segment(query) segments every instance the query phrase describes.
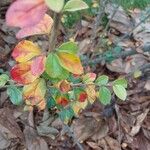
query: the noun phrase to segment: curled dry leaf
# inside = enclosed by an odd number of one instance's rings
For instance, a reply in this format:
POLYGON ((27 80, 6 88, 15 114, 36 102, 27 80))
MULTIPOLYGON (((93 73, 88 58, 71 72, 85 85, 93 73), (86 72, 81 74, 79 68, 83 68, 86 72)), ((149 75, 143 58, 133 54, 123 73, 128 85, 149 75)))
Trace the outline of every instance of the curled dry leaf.
POLYGON ((135 136, 139 131, 143 122, 147 115, 150 109, 146 109, 144 112, 137 117, 136 125, 132 127, 130 134, 131 136, 135 136))
POLYGON ((7 135, 8 140, 10 138, 15 138, 19 137, 22 141, 23 139, 23 134, 19 126, 16 121, 16 120, 13 115, 13 111, 7 108, 2 108, 4 109, 0 109, 0 117, 1 115, 0 120, 0 131, 4 133, 4 134, 8 134, 7 135))
POLYGON ((25 137, 26 146, 28 150, 49 150, 48 146, 46 142, 43 138, 39 137, 35 130, 33 128, 29 127, 25 127, 24 133, 25 137))

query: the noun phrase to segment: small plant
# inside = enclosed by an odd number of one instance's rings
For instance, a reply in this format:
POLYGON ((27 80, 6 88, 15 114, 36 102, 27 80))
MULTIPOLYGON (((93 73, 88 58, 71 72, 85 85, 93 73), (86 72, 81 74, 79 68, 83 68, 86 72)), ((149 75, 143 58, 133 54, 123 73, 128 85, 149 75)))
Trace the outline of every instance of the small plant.
POLYGON ((111 103, 111 96, 113 92, 120 100, 125 100, 127 95, 126 91, 127 85, 126 79, 120 78, 110 83, 108 76, 104 75, 98 76, 94 73, 84 73, 84 69, 78 55, 78 47, 76 42, 66 42, 57 47, 55 46, 56 44, 57 32, 59 28, 59 24, 58 23, 63 13, 77 11, 88 8, 88 6, 83 0, 70 0, 65 3, 64 0, 25 0, 27 1, 19 0, 15 0, 7 11, 6 18, 7 25, 20 28, 20 29, 16 36, 19 39, 30 36, 42 34, 48 35, 50 43, 49 50, 41 50, 40 47, 31 41, 25 40, 20 41, 13 50, 12 55, 16 62, 15 66, 10 70, 10 76, 4 73, 0 75, 0 87, 2 88, 6 87, 11 101, 14 105, 18 105, 25 104, 24 109, 29 111, 36 107, 40 110, 44 110, 46 107, 50 109, 54 107, 58 109, 59 116, 66 124, 74 116, 78 116, 82 109, 85 109, 87 105, 92 104, 97 98, 102 104, 106 105, 111 103), (54 12, 54 17, 53 19, 46 13, 48 9, 54 12))

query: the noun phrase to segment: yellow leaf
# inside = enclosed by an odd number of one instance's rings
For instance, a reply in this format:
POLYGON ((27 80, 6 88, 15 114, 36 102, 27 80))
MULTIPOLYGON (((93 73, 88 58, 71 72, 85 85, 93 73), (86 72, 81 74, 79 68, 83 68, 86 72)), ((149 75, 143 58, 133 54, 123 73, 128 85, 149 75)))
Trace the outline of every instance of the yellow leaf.
POLYGON ((22 62, 26 62, 34 57, 39 55, 41 54, 41 50, 40 49, 37 45, 30 41, 25 40, 20 42, 19 42, 16 47, 15 47, 13 51, 12 56, 16 61, 21 63, 22 62))
POLYGON ((78 116, 81 110, 85 109, 88 104, 88 101, 81 102, 77 101, 73 102, 71 105, 72 110, 73 109, 75 115, 78 116))
POLYGON ((57 54, 59 58, 61 66, 70 72, 74 74, 82 74, 83 72, 83 68, 80 60, 79 57, 73 54, 71 54, 63 52, 58 52, 57 54))
POLYGON ((45 100, 44 96, 45 98, 46 89, 46 85, 44 79, 38 79, 36 80, 32 83, 28 85, 25 85, 23 89, 23 96, 25 100, 26 104, 26 105, 33 106, 38 106, 39 109, 42 110, 45 108, 46 104, 45 100))
POLYGON ((95 102, 96 98, 96 96, 95 85, 88 85, 86 88, 86 92, 88 96, 88 101, 92 104, 95 102))

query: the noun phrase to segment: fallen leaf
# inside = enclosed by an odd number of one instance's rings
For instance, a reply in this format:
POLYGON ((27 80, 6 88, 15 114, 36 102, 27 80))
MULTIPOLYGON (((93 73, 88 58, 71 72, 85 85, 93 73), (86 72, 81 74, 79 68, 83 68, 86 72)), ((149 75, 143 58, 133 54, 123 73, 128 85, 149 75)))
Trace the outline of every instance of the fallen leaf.
POLYGON ((143 122, 147 115, 150 109, 146 109, 143 113, 138 116, 137 119, 135 126, 132 127, 130 134, 131 136, 135 136, 139 131, 143 122))
POLYGON ((4 109, 0 109, 0 128, 1 132, 6 133, 7 133, 7 137, 10 138, 15 138, 19 137, 22 141, 23 139, 23 134, 18 124, 17 123, 15 118, 14 118, 12 110, 11 110, 7 108, 2 108, 4 109))
POLYGON ((6 138, 4 134, 0 132, 0 149, 7 149, 11 143, 7 138, 7 136, 6 138))
POLYGON ((108 136, 106 137, 105 138, 106 142, 108 143, 109 147, 110 150, 121 150, 121 147, 118 141, 113 138, 109 136, 108 136))
POLYGON ((24 130, 25 140, 27 149, 30 150, 49 150, 48 145, 44 139, 38 136, 38 135, 34 129, 30 127, 26 126, 24 130))

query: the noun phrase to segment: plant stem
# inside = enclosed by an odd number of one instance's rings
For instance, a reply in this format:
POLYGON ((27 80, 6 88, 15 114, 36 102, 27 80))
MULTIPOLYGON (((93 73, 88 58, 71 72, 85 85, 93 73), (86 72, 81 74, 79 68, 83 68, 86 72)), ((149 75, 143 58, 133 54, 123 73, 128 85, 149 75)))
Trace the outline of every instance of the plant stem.
MULTIPOLYGON (((5 89, 11 86, 12 85, 5 85, 1 87, 0 88, 1 89, 5 89)), ((13 86, 18 87, 22 87, 24 86, 20 84, 16 84, 13 86)))
POLYGON ((59 30, 60 23, 61 19, 61 14, 59 13, 54 13, 54 19, 53 17, 54 22, 51 32, 49 36, 49 48, 48 52, 50 52, 54 50, 57 42, 57 37, 59 30))

